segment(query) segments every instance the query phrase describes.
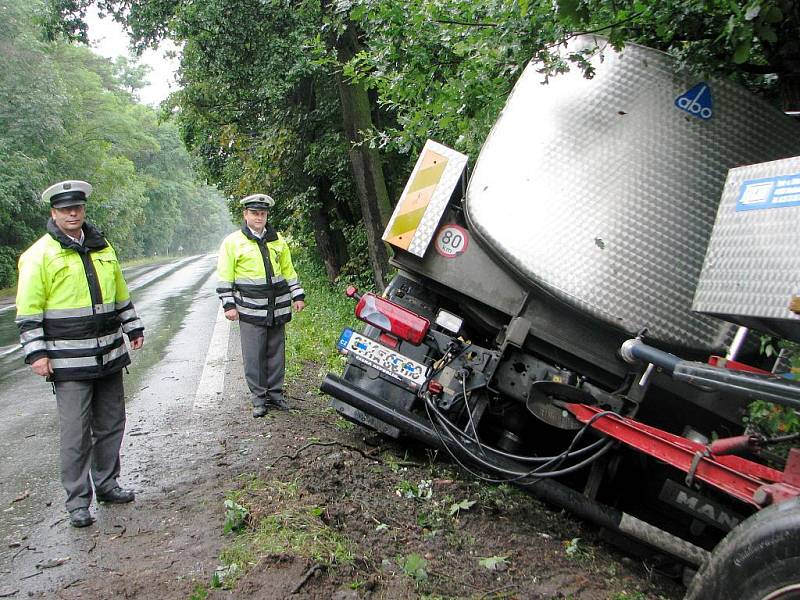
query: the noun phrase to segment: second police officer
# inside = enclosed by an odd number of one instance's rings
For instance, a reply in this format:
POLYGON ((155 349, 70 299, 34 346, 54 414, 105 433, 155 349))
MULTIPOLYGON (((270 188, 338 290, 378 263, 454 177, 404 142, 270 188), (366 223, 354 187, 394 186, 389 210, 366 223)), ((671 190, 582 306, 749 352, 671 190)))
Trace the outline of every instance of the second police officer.
POLYGON ((283 393, 285 366, 285 324, 291 320, 292 310, 299 312, 305 308, 305 296, 292 263, 290 250, 286 241, 268 222, 268 210, 276 204, 273 198, 265 194, 253 194, 241 200, 244 222, 240 230, 227 236, 220 246, 217 271, 218 281, 217 291, 227 319, 240 322, 241 340, 245 377, 252 396, 253 417, 263 417, 271 406, 284 411, 288 408, 283 393))

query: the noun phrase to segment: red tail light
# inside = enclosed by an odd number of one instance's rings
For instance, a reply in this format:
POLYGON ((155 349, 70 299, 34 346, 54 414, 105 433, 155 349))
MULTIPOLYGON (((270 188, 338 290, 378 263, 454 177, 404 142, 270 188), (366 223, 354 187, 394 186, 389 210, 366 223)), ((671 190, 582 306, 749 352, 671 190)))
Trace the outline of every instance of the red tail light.
MULTIPOLYGON (((355 315, 361 320, 385 332, 416 345, 422 342, 430 326, 430 321, 390 301, 371 293, 364 293, 359 299, 355 309, 355 315)), ((348 290, 348 296, 356 296, 356 292, 348 290)))

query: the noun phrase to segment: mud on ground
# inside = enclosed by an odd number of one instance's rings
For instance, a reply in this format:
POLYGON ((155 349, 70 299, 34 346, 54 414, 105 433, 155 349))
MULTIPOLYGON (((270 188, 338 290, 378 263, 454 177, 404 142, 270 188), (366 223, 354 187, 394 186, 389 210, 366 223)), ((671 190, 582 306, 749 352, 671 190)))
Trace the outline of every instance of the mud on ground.
MULTIPOLYGON (((294 410, 252 419, 237 357, 231 356, 226 393, 211 416, 187 420, 164 458, 155 453, 139 468, 137 501, 133 505, 100 509, 97 526, 75 531, 65 523, 55 524, 81 550, 62 566, 52 567, 49 588, 29 595, 50 598, 326 598, 471 598, 542 598, 609 599, 680 598, 684 589, 651 566, 623 555, 599 541, 597 530, 510 487, 478 484, 439 456, 368 436, 366 431, 338 417, 318 390, 321 373, 317 365, 307 364, 303 378, 288 385, 287 394, 294 410), (233 563, 244 564, 243 570, 225 566, 233 563)), ((153 433, 127 438, 126 445, 159 448, 153 433)), ((39 560, 52 560, 44 551, 39 560)))

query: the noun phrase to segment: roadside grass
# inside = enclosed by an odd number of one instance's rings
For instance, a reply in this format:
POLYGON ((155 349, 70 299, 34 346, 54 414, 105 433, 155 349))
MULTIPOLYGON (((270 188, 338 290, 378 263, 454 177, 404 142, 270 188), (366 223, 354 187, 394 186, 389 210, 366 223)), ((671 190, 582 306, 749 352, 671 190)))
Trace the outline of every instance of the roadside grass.
POLYGON ((297 482, 265 481, 254 475, 246 475, 243 487, 226 493, 226 506, 233 506, 246 512, 242 527, 233 528, 234 540, 220 553, 220 562, 209 587, 232 589, 249 568, 256 565, 266 557, 286 554, 308 558, 321 565, 330 567, 351 564, 354 559, 354 552, 347 538, 326 525, 322 519, 324 508, 313 504, 297 504, 298 488, 297 482), (268 514, 260 514, 265 505, 283 508, 268 514))
POLYGON ((287 329, 286 355, 287 359, 286 377, 290 379, 300 376, 306 363, 318 364, 322 372, 333 371, 339 373, 343 370, 344 358, 336 352, 336 343, 342 330, 347 327, 355 327, 358 322, 354 315, 355 302, 345 296, 346 283, 331 284, 328 280, 323 266, 311 256, 311 252, 303 248, 292 248, 293 263, 306 294, 306 307, 304 311, 294 315, 287 329))

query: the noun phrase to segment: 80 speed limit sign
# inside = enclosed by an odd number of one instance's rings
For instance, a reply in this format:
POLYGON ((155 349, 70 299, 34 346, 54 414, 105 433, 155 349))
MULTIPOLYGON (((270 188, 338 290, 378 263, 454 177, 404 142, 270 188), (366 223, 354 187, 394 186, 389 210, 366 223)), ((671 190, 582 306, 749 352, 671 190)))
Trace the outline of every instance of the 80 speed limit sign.
POLYGON ((453 224, 447 224, 442 226, 436 234, 435 247, 437 252, 442 256, 446 258, 455 258, 461 255, 466 249, 468 245, 469 239, 467 231, 459 225, 453 224))

